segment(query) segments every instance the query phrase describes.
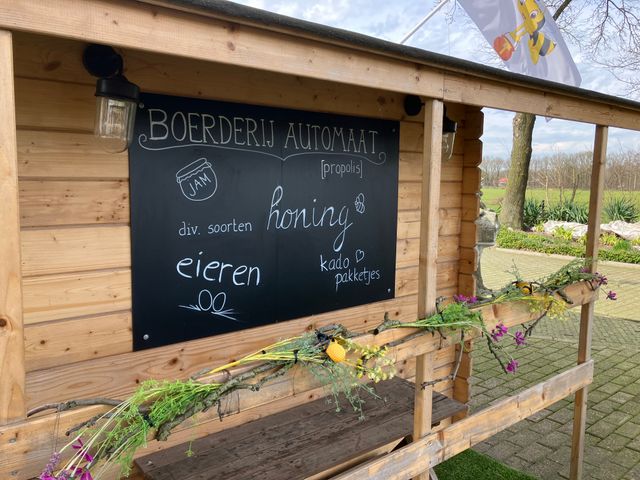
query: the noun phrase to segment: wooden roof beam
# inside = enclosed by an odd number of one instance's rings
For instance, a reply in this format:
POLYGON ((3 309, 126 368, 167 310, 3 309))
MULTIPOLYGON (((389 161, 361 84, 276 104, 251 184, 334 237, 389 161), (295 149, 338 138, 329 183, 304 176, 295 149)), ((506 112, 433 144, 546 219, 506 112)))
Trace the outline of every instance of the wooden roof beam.
POLYGON ((466 75, 444 65, 427 65, 413 59, 395 57, 388 53, 369 51, 358 45, 336 44, 328 39, 318 38, 312 39, 297 32, 286 33, 164 7, 120 0, 86 0, 80 3, 74 0, 54 0, 37 4, 29 0, 11 0, 0 4, 0 27, 142 50, 312 78, 427 97, 485 107, 504 109, 630 129, 640 130, 640 109, 627 105, 613 105, 602 100, 560 91, 546 92, 539 87, 523 85, 521 81, 510 82, 473 72, 466 75))

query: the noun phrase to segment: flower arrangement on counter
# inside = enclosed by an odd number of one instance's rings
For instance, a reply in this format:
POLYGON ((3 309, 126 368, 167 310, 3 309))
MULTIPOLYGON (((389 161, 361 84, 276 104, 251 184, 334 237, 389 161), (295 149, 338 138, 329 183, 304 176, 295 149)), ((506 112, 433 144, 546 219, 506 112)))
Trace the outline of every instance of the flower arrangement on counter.
MULTIPOLYGON (((128 475, 135 452, 146 444, 149 439, 165 440, 179 424, 215 406, 222 418, 221 401, 231 393, 241 390, 255 391, 294 368, 305 368, 328 389, 338 410, 340 406, 339 395, 343 394, 353 409, 362 415, 362 392, 375 395, 375 391, 366 381, 377 383, 395 376, 394 360, 388 355, 388 346, 369 346, 358 343, 356 336, 338 324, 277 342, 227 364, 202 371, 185 381, 145 381, 127 400, 96 399, 78 400, 41 406, 31 411, 29 415, 51 409, 62 411, 89 405, 110 405, 111 409, 76 426, 66 433, 72 438, 60 451, 55 451, 40 476, 40 480, 97 480, 113 464, 120 465, 122 474, 128 475)), ((376 335, 385 330, 399 328, 412 328, 441 335, 443 339, 453 332, 460 332, 460 342, 472 331, 484 337, 491 351, 506 373, 515 373, 519 365, 512 352, 524 345, 539 321, 545 316, 560 318, 572 303, 564 291, 567 286, 583 281, 594 290, 608 283, 606 277, 589 271, 583 259, 569 263, 555 273, 537 282, 525 282, 516 274, 516 280, 500 290, 470 297, 456 294, 448 304, 443 298, 438 299, 435 314, 410 322, 386 320, 372 332, 376 335), (483 306, 523 301, 537 318, 531 324, 510 328, 500 322, 489 331, 482 316, 483 306)), ((455 377, 463 352, 460 347, 455 371, 446 378, 455 377)), ((435 384, 445 378, 426 382, 422 387, 435 384)), ((607 298, 615 300, 616 294, 609 291, 607 298)), ((394 341, 393 346, 416 336, 394 341)))
MULTIPOLYGON (((452 302, 442 308, 443 298, 438 299, 436 306, 436 313, 425 318, 410 322, 400 322, 386 319, 373 333, 392 328, 419 328, 431 332, 439 332, 457 330, 461 331, 461 342, 464 338, 464 333, 474 329, 480 332, 487 342, 488 348, 506 373, 516 373, 520 363, 513 357, 511 346, 522 347, 541 319, 546 316, 552 318, 562 318, 572 303, 565 293, 565 288, 579 282, 585 282, 594 290, 608 283, 607 278, 597 272, 591 273, 588 267, 588 260, 577 259, 564 266, 556 272, 538 281, 529 282, 523 281, 517 269, 512 272, 517 279, 499 290, 488 292, 484 295, 468 297, 463 295, 455 295, 452 302), (515 327, 511 330, 503 323, 498 323, 490 332, 487 328, 481 314, 482 307, 506 303, 519 302, 526 304, 531 312, 539 315, 533 322, 515 327), (506 339, 512 339, 513 343, 508 345, 506 339)), ((610 290, 605 297, 610 300, 616 300, 617 294, 610 290)), ((427 384, 436 383, 445 379, 438 379, 427 384)))
POLYGON ((59 451, 54 453, 40 476, 40 480, 97 480, 112 463, 120 465, 122 474, 128 475, 135 451, 145 446, 149 438, 164 440, 171 434, 172 430, 184 421, 217 405, 221 417, 221 400, 233 392, 240 390, 258 391, 261 387, 295 367, 307 368, 329 390, 335 402, 336 409, 340 410, 339 394, 343 394, 354 410, 362 415, 363 400, 359 394, 366 392, 375 395, 373 388, 365 383, 364 379, 375 383, 392 378, 395 374, 394 361, 387 356, 387 347, 358 345, 343 326, 331 326, 299 336, 286 339, 265 347, 236 361, 200 372, 187 381, 164 381, 150 380, 143 383, 130 398, 120 402, 103 399, 93 399, 40 407, 31 411, 30 415, 53 407, 59 411, 82 406, 102 404, 112 405, 113 409, 86 421, 67 432, 73 439, 59 451), (61 462, 62 455, 66 450, 74 452, 66 463, 61 462), (239 371, 235 374, 228 373, 234 368, 239 371))

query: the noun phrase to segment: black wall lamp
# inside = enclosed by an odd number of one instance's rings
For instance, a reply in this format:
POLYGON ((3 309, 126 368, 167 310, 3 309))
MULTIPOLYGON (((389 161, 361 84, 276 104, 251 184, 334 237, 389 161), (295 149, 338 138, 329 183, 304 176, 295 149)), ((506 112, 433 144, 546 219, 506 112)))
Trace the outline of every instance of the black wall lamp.
MULTIPOLYGON (((457 123, 446 116, 446 105, 443 111, 442 145, 442 150, 443 158, 449 160, 452 155, 457 127, 457 123)), ((404 100, 404 109, 406 114, 410 116, 414 116, 420 113, 424 104, 420 98, 420 97, 413 95, 407 95, 404 100)))
POLYGON ((103 148, 107 151, 117 153, 127 149, 132 139, 135 117, 140 94, 140 90, 138 86, 128 81, 123 74, 123 59, 112 47, 103 45, 91 44, 83 52, 83 64, 88 72, 94 77, 98 77, 95 95, 97 100, 94 133, 101 141, 103 148))

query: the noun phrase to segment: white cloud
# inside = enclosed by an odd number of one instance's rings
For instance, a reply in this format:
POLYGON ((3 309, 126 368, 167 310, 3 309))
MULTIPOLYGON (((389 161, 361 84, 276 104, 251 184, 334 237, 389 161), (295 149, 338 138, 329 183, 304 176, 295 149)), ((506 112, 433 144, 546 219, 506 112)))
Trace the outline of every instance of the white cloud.
MULTIPOLYGON (((396 0, 238 0, 236 2, 310 21, 357 32, 392 41, 398 41, 439 2, 434 1, 396 0)), ((409 40, 408 44, 423 49, 503 68, 475 26, 457 4, 451 2, 428 22, 409 40)), ((539 117, 534 132, 533 146, 534 156, 559 151, 582 151, 592 148, 594 131, 593 126, 556 120, 547 123, 539 117)), ((485 117, 484 151, 486 155, 509 156, 511 147, 513 113, 486 109, 485 117)), ((569 37, 565 36, 566 41, 583 78, 582 88, 593 90, 613 95, 622 95, 626 87, 605 69, 589 64, 586 57, 569 37)), ((640 133, 611 130, 610 148, 640 148, 640 133)), ((589 14, 586 8, 582 15, 589 14)))

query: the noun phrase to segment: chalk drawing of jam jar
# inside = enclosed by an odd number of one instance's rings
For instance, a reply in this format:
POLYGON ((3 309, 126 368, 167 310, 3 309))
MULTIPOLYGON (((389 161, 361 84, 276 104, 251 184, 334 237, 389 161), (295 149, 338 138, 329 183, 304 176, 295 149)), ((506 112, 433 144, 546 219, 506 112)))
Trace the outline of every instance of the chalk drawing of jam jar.
POLYGON ((203 201, 212 197, 215 193, 217 189, 217 178, 210 162, 205 158, 201 158, 184 167, 177 172, 176 177, 178 183, 184 196, 189 200, 194 201, 203 201))

